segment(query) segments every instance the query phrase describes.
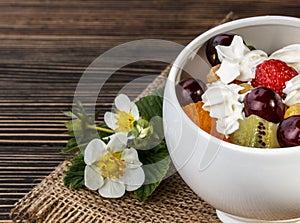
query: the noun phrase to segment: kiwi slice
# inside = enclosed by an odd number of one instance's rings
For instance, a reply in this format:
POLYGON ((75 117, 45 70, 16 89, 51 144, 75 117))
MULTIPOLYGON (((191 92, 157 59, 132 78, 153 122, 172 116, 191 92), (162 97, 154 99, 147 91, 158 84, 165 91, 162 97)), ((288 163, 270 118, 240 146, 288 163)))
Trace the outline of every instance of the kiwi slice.
POLYGON ((234 133, 230 135, 230 142, 236 144, 249 147, 262 148, 276 148, 280 147, 278 143, 276 134, 277 130, 277 125, 262 118, 256 115, 251 115, 246 118, 242 120, 239 120, 239 129, 234 132, 234 133))

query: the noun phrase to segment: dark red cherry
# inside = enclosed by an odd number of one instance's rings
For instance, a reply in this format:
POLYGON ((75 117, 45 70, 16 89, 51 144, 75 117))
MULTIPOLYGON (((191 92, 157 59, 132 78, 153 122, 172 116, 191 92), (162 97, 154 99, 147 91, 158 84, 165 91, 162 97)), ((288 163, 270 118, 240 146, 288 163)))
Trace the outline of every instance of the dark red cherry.
POLYGON ((277 139, 281 147, 299 146, 300 144, 300 115, 295 115, 287 118, 280 122, 280 123, 277 130, 277 139))
POLYGON ((271 122, 276 123, 280 122, 283 118, 284 116, 285 106, 281 98, 277 93, 270 89, 265 87, 258 87, 253 89, 245 96, 244 101, 244 112, 246 117, 250 116, 252 114, 259 116, 264 119, 271 122))
POLYGON ((217 55, 217 52, 215 48, 217 45, 221 45, 228 46, 230 45, 233 39, 234 35, 226 34, 220 34, 213 37, 207 42, 206 49, 206 55, 209 62, 212 66, 214 66, 221 63, 217 55))
POLYGON ((179 102, 181 106, 184 106, 193 102, 195 102, 194 103, 202 100, 201 97, 205 90, 206 90, 206 86, 201 80, 197 80, 193 78, 189 78, 181 81, 176 86, 176 94, 179 102))

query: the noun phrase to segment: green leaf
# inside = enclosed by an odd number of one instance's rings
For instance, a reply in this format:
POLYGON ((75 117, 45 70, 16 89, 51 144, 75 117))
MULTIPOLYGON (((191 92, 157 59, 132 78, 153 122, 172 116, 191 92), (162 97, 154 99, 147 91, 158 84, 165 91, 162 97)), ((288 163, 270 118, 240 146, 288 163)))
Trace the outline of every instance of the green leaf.
POLYGON ((84 150, 88 144, 88 143, 77 144, 76 139, 74 138, 70 138, 65 148, 63 149, 62 149, 61 153, 64 154, 69 153, 73 153, 77 152, 84 151, 84 150))
POLYGON ((145 201, 155 190, 159 185, 167 173, 170 163, 170 159, 168 151, 164 140, 163 139, 164 137, 162 123, 162 118, 163 93, 164 89, 163 88, 154 92, 150 95, 142 98, 136 104, 139 110, 141 116, 148 121, 153 128, 153 133, 148 137, 142 139, 140 138, 136 138, 128 142, 129 146, 131 143, 134 148, 138 149, 139 157, 140 161, 143 163, 143 167, 145 174, 145 181, 144 185, 135 191, 135 195, 142 201, 145 201))
POLYGON ((62 154, 71 153, 77 152, 79 151, 79 147, 78 146, 75 138, 70 138, 72 139, 69 139, 67 143, 65 148, 64 149, 63 148, 61 152, 62 154))
POLYGON ((77 146, 70 147, 66 147, 63 149, 61 151, 62 154, 73 153, 78 152, 78 150, 80 150, 78 146, 76 145, 77 146))
POLYGON ((145 173, 145 181, 143 186, 138 189, 134 192, 138 199, 142 200, 140 201, 144 201, 150 196, 151 196, 166 175, 168 171, 170 164, 170 159, 169 154, 167 150, 166 145, 163 141, 162 143, 161 143, 153 149, 149 150, 142 150, 138 151, 140 159, 140 160, 143 164, 143 169, 145 173))
POLYGON ((66 128, 67 128, 68 132, 69 133, 73 132, 73 125, 72 120, 70 120, 64 123, 66 128))
MULTIPOLYGON (((68 111, 64 113, 67 116, 73 118, 65 123, 65 125, 68 130, 68 134, 73 137, 74 137, 76 132, 76 137, 77 143, 81 145, 87 143, 93 139, 98 137, 97 131, 93 129, 89 128, 94 125, 94 122, 96 118, 98 118, 99 113, 97 112, 92 116, 88 116, 85 111, 84 108, 80 102, 78 102, 75 111, 71 112, 72 111, 68 111)), ((72 146, 66 146, 68 147, 63 150, 64 153, 68 152, 72 152, 76 150, 76 146, 70 147, 72 146)), ((83 146, 78 146, 78 148, 82 151, 83 146)))
POLYGON ((136 102, 136 104, 142 117, 149 121, 152 117, 158 116, 162 117, 162 112, 163 98, 160 96, 154 95, 150 95, 140 99, 140 100, 136 102))
POLYGON ((79 118, 75 115, 77 114, 75 114, 71 111, 67 111, 63 113, 65 114, 64 115, 71 118, 79 118))
POLYGON ((96 121, 98 119, 100 114, 100 110, 96 110, 98 111, 95 111, 95 116, 94 117, 96 121))
POLYGON ((247 45, 248 48, 252 51, 252 50, 256 50, 256 48, 255 47, 251 45, 247 45))
POLYGON ((160 88, 159 88, 152 92, 151 95, 163 97, 164 95, 164 87, 160 88))
POLYGON ((84 170, 86 165, 84 161, 84 157, 82 153, 81 153, 77 155, 71 160, 72 164, 65 173, 64 180, 64 185, 70 188, 75 189, 82 188, 84 185, 84 170))

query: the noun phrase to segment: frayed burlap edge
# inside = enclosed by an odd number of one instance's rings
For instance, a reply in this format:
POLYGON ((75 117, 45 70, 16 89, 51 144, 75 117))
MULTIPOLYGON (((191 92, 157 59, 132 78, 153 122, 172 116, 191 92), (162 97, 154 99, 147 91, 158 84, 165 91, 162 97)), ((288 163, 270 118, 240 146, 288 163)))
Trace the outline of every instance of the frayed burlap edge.
MULTIPOLYGON (((184 222, 201 222, 214 223, 219 222, 215 212, 214 208, 198 197, 184 182, 178 174, 174 174, 162 183, 156 192, 154 196, 144 203, 136 199, 132 193, 128 193, 123 197, 119 199, 106 199, 101 197, 95 192, 83 189, 77 190, 73 190, 68 188, 63 185, 63 175, 70 164, 70 160, 66 160, 60 165, 48 176, 22 199, 17 202, 11 212, 11 217, 15 222, 58 223, 111 222, 184 222)), ((142 93, 137 99, 147 95, 157 88, 164 86, 166 78, 170 70, 170 66, 168 66, 142 93)), ((235 19, 234 15, 231 11, 220 23, 223 23, 235 19)))
POLYGON ((139 222, 218 222, 214 208, 202 200, 195 194, 190 189, 182 180, 178 174, 171 176, 160 185, 154 196, 144 203, 136 199, 132 193, 128 193, 123 197, 119 199, 107 199, 100 197, 98 193, 83 189, 77 190, 72 190, 63 186, 63 173, 67 168, 70 162, 66 160, 63 164, 56 168, 54 172, 50 175, 24 198, 20 200, 16 207, 12 213, 16 222, 22 222, 23 219, 27 222, 67 223, 100 222, 123 222, 121 223, 139 222))

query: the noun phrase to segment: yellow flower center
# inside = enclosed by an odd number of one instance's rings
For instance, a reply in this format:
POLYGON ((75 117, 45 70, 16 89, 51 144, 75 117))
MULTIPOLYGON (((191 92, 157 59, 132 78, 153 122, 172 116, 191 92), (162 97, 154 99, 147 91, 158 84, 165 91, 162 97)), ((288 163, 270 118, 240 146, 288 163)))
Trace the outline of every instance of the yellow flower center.
POLYGON ((98 169, 103 177, 113 179, 117 179, 121 176, 124 175, 124 170, 126 165, 124 160, 121 160, 121 153, 114 153, 110 151, 108 154, 100 158, 100 159, 97 164, 98 168, 98 169))
POLYGON ((116 113, 120 116, 119 117, 117 120, 117 126, 118 126, 116 130, 122 132, 127 132, 131 131, 133 125, 134 119, 133 115, 129 113, 123 111, 119 111, 116 113))

